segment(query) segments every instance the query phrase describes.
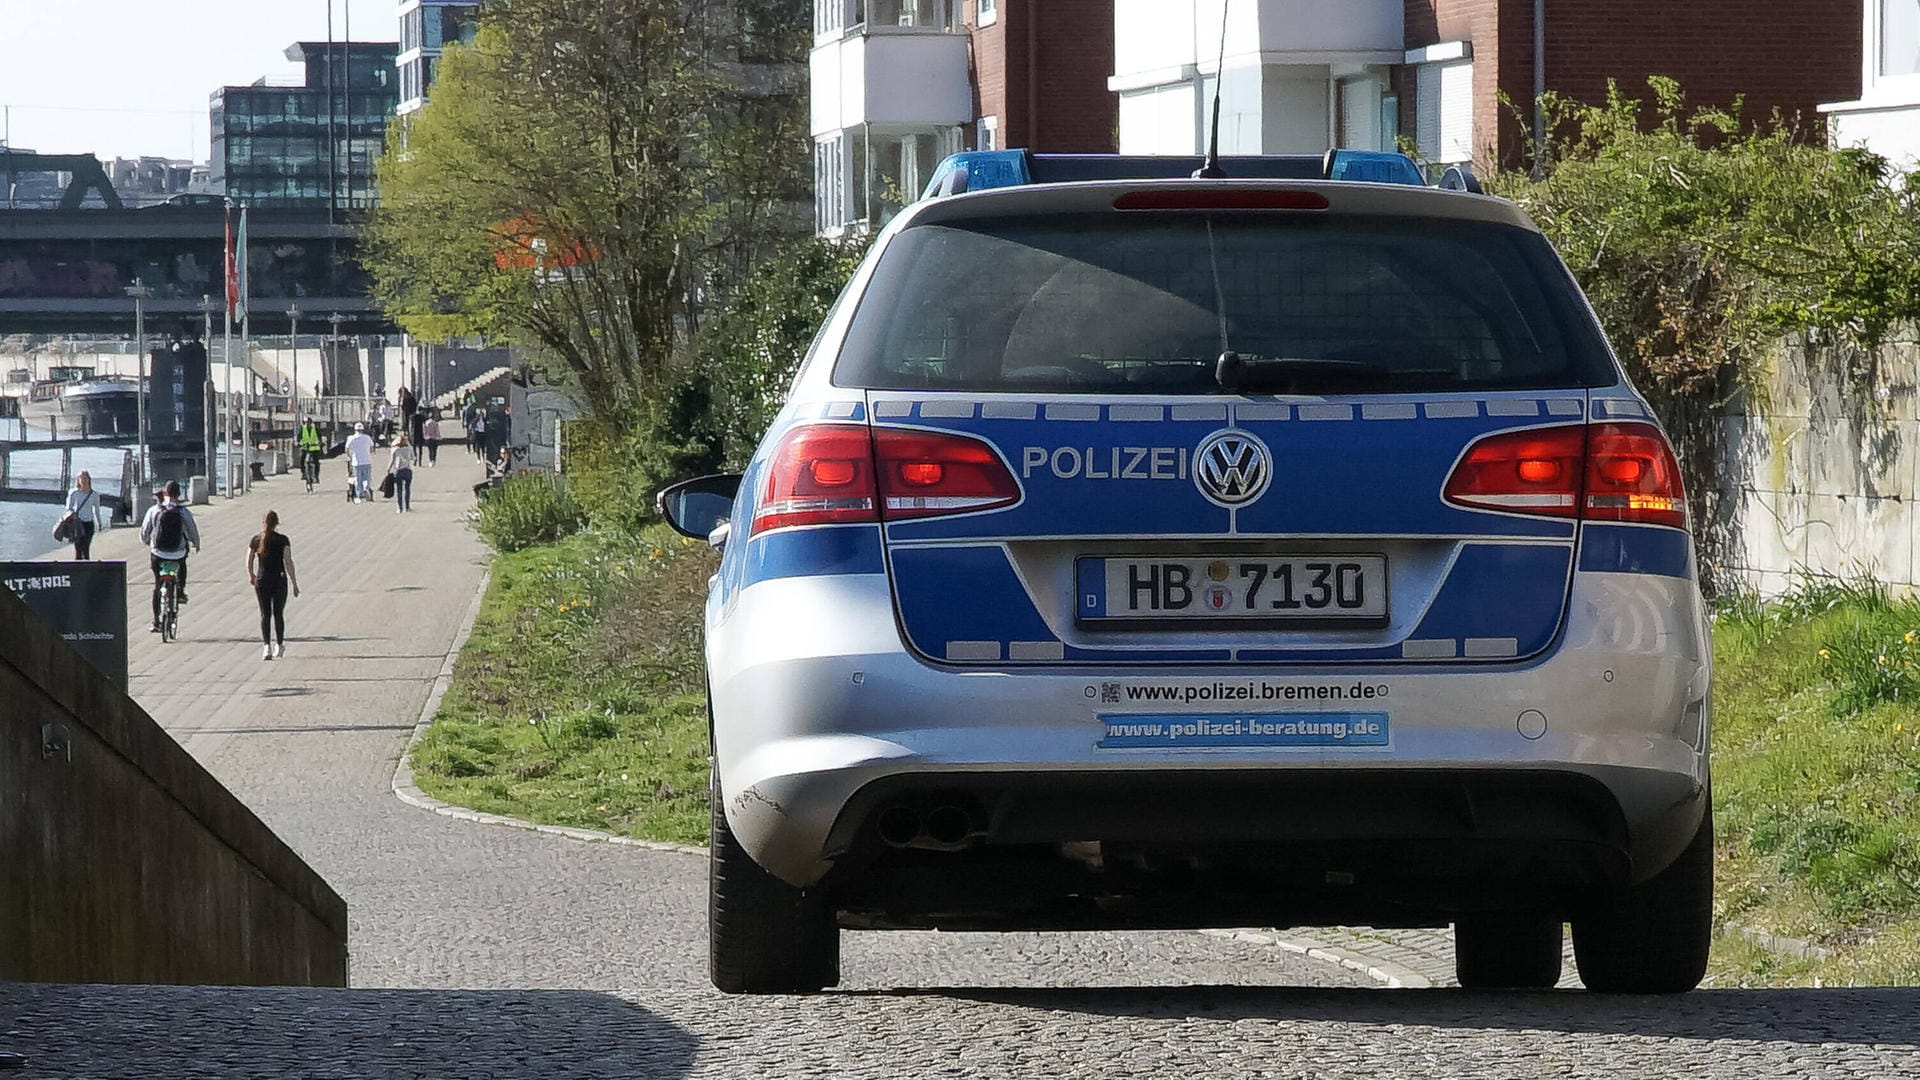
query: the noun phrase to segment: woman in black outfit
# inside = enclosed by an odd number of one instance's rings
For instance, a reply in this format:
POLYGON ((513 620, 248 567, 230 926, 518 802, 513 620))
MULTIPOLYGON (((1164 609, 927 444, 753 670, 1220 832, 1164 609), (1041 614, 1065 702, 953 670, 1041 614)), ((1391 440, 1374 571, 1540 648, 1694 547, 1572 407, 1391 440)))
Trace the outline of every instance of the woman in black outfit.
POLYGON ((296 572, 289 538, 277 531, 279 519, 275 511, 267 511, 262 531, 250 539, 247 565, 249 578, 255 589, 260 615, 260 630, 263 643, 262 661, 284 656, 284 610, 290 590, 293 597, 299 596, 296 572))

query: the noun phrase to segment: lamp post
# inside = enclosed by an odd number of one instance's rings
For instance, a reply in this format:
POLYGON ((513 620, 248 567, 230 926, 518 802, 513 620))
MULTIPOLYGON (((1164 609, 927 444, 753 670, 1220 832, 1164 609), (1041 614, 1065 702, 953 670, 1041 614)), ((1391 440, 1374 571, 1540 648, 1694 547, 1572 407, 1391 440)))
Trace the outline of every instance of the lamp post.
POLYGON ((336 311, 329 315, 328 320, 332 327, 331 340, 331 350, 333 354, 331 362, 332 368, 336 369, 330 382, 337 386, 339 361, 338 351, 341 333, 340 327, 346 320, 345 316, 336 311))
POLYGON ((296 303, 289 306, 286 313, 290 321, 289 343, 292 354, 291 361, 292 374, 291 378, 292 392, 290 399, 290 406, 296 426, 299 422, 298 398, 301 385, 299 377, 297 336, 298 322, 302 312, 296 303))
POLYGON ((146 421, 147 363, 144 329, 144 301, 153 295, 152 288, 144 286, 142 278, 136 277, 134 283, 124 289, 125 294, 134 300, 136 323, 136 398, 137 451, 135 466, 135 497, 137 504, 146 491, 147 426, 146 421))

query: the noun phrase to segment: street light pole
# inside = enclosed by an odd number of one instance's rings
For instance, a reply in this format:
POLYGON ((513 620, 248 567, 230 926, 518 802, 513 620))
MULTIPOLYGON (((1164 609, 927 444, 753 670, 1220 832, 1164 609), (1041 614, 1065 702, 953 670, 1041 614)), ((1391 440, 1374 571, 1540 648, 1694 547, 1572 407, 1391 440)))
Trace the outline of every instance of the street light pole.
POLYGON ((291 362, 292 372, 292 393, 289 403, 297 426, 299 422, 298 396, 301 385, 299 377, 297 335, 298 321, 302 313, 295 303, 287 309, 290 325, 289 343, 292 354, 291 362))
POLYGON ((146 491, 147 473, 147 425, 146 421, 147 363, 144 329, 144 300, 154 295, 152 289, 143 285, 142 278, 136 277, 132 285, 124 289, 125 294, 134 299, 136 322, 136 396, 137 452, 135 466, 135 495, 137 504, 146 491))

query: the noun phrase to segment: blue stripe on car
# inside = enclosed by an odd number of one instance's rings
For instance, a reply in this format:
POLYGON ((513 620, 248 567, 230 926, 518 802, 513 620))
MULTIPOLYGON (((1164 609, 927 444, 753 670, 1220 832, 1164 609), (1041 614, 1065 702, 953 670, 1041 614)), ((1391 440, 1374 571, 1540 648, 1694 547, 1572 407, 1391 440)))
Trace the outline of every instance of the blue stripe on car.
POLYGON ((885 572, 878 525, 845 525, 782 529, 754 536, 747 545, 745 575, 747 584, 778 578, 814 575, 881 574, 885 572))
POLYGON ((1583 572, 1637 573, 1687 579, 1690 575, 1690 544, 1687 534, 1677 529, 1661 527, 1595 524, 1591 523, 1584 527, 1580 541, 1579 570, 1583 572))

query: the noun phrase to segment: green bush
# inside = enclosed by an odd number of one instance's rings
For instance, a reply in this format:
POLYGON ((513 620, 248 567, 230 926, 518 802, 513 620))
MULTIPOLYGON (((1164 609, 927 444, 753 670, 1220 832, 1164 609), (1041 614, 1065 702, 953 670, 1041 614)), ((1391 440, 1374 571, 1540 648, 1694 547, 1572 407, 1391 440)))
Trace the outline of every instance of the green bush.
POLYGON ((563 480, 541 473, 524 472, 507 478, 504 484, 478 505, 476 529, 484 540, 497 550, 504 552, 518 551, 536 544, 557 541, 579 531, 586 523, 586 518, 563 480))

